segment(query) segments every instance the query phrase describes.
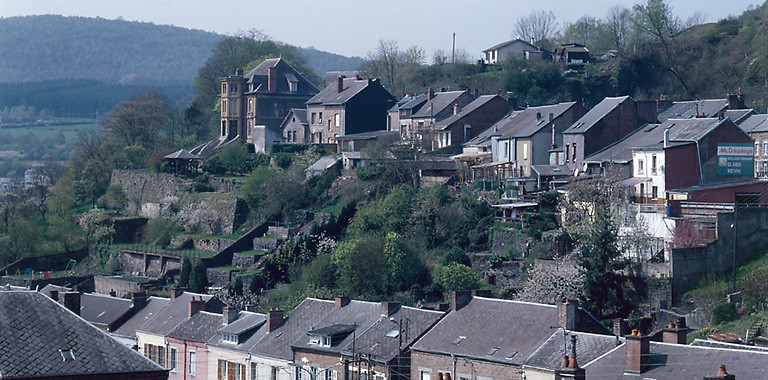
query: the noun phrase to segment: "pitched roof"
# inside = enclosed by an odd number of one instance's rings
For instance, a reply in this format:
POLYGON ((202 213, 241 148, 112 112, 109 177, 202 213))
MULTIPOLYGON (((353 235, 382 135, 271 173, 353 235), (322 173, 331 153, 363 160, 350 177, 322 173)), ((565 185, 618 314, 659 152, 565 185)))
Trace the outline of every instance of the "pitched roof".
POLYGON ((314 163, 308 167, 304 170, 305 172, 318 171, 318 170, 323 171, 329 168, 338 162, 341 158, 337 156, 332 156, 324 156, 320 158, 314 163))
POLYGON ((717 127, 726 122, 726 119, 720 120, 716 118, 694 118, 690 119, 666 119, 661 125, 662 134, 665 129, 669 128, 670 131, 669 136, 670 141, 681 142, 689 142, 698 141, 704 137, 717 127))
POLYGON ((207 302, 214 297, 211 295, 206 295, 188 292, 184 292, 176 297, 165 307, 161 309, 154 315, 146 320, 141 326, 135 330, 138 331, 160 335, 166 335, 172 331, 177 325, 189 316, 189 304, 193 297, 196 298, 200 297, 207 302))
POLYGON ((551 326, 559 325, 556 306, 478 297, 473 297, 469 303, 457 311, 449 313, 418 341, 412 346, 412 350, 468 356, 486 360, 520 365, 538 349, 552 334, 551 326))
POLYGON ((566 130, 565 129, 564 134, 577 134, 584 133, 601 120, 622 103, 628 100, 634 101, 630 96, 622 96, 620 97, 607 97, 597 104, 566 130))
POLYGON ((584 365, 613 349, 622 343, 615 336, 594 334, 571 331, 566 331, 559 327, 525 362, 525 365, 546 369, 553 370, 560 368, 563 359, 564 351, 564 343, 567 342, 568 352, 570 357, 571 341, 571 336, 576 336, 577 340, 576 347, 577 360, 584 365))
POLYGON ((249 72, 244 76, 252 86, 253 90, 249 93, 258 92, 267 92, 268 84, 269 67, 275 66, 277 75, 277 93, 283 93, 294 94, 290 91, 289 82, 298 82, 296 94, 303 95, 312 95, 317 93, 319 89, 284 60, 280 58, 267 59, 249 72))
POLYGON ((642 127, 632 132, 620 140, 604 148, 585 158, 585 162, 597 162, 626 163, 632 161, 632 152, 631 148, 644 147, 656 144, 663 142, 664 136, 664 129, 658 124, 647 124, 642 127))
POLYGON ((532 165, 532 170, 536 171, 539 175, 544 176, 553 176, 551 177, 560 176, 566 177, 571 176, 572 172, 567 166, 563 165, 532 165))
POLYGON ((703 115, 703 117, 712 117, 717 115, 728 107, 727 99, 703 99, 705 100, 683 101, 679 101, 673 102, 672 106, 659 114, 657 119, 661 122, 671 118, 692 118, 698 115, 703 115))
POLYGON ((539 50, 539 47, 536 46, 524 40, 517 38, 518 39, 511 40, 504 42, 498 44, 484 50, 482 51, 485 52, 493 50, 497 50, 514 43, 522 43, 526 45, 535 50, 539 50))
POLYGON ((218 329, 217 333, 208 340, 207 344, 242 351, 247 351, 266 336, 269 335, 264 326, 267 317, 263 314, 241 311, 233 322, 218 329), (237 345, 233 342, 223 340, 223 334, 230 334, 239 335, 237 345))
POLYGON ((457 101, 459 97, 466 93, 466 91, 450 91, 448 92, 441 92, 435 93, 433 97, 429 100, 416 112, 412 116, 412 118, 429 118, 433 117, 452 105, 457 101))
MULTIPOLYGON (((82 293, 80 297, 80 316, 84 319, 95 324, 109 325, 117 321, 131 311, 133 307, 133 301, 128 299, 113 297, 96 293, 82 293)), ((39 291, 48 297, 53 299, 53 290, 62 293, 71 290, 69 288, 52 284, 48 284, 39 291)))
MULTIPOLYGON (((364 331, 358 334, 355 343, 355 352, 364 355, 375 358, 379 361, 387 362, 400 355, 400 349, 408 347, 446 314, 444 312, 434 311, 404 306, 400 306, 394 313, 387 315, 380 315, 377 321, 364 331)), ((351 354, 352 344, 351 342, 341 351, 351 354)))
POLYGON ((468 141, 464 146, 475 146, 487 144, 493 135, 502 138, 507 138, 528 137, 536 133, 549 124, 549 114, 552 114, 552 121, 558 118, 576 104, 576 102, 566 102, 552 105, 547 105, 527 108, 523 110, 516 110, 509 113, 492 126, 468 141))
POLYGON ((0 291, 0 372, 1 378, 90 375, 108 378, 110 374, 127 373, 146 373, 145 378, 162 378, 168 372, 140 354, 123 345, 72 312, 42 294, 32 291, 0 291))
POLYGON ((136 338, 136 330, 142 326, 164 309, 170 305, 171 299, 151 296, 147 300, 147 304, 112 333, 116 335, 132 338, 136 338))
POLYGON ((369 81, 364 79, 359 80, 355 78, 343 78, 343 84, 341 93, 337 91, 337 83, 333 83, 325 88, 307 101, 308 105, 314 104, 335 105, 340 105, 344 104, 366 88, 369 84, 369 81))
MULTIPOLYGON (((381 307, 380 303, 352 300, 343 307, 335 308, 328 313, 320 320, 315 323, 311 328, 306 330, 304 335, 298 337, 291 345, 293 347, 318 349, 318 346, 311 343, 310 331, 325 331, 329 332, 338 330, 343 330, 350 332, 354 329, 359 335, 378 320, 381 314, 381 307), (347 328, 352 325, 351 329, 347 328)), ((329 347, 319 348, 325 351, 340 352, 346 345, 351 343, 356 335, 350 333, 335 342, 333 346, 329 347)), ((341 331, 337 331, 338 335, 343 333, 341 331)))
POLYGON ((180 339, 197 342, 206 342, 216 334, 218 329, 222 326, 223 315, 203 311, 199 311, 179 323, 167 336, 180 339))
POLYGON ((755 132, 767 132, 768 130, 768 114, 756 114, 750 116, 739 124, 739 127, 743 130, 748 133, 755 132))
POLYGON ((167 155, 163 157, 165 158, 172 159, 200 159, 200 157, 189 152, 183 149, 182 149, 167 155))
POLYGON ((755 110, 751 109, 729 109, 724 111, 724 117, 731 119, 734 123, 739 124, 751 116, 756 114, 755 110))
POLYGON ((414 95, 406 94, 391 107, 388 111, 397 111, 401 109, 410 108, 418 104, 418 99, 423 103, 426 99, 426 94, 414 95), (405 107, 406 104, 410 104, 414 104, 410 107, 405 107))
MULTIPOLYGON (((718 365, 726 365, 729 374, 734 374, 737 379, 750 379, 763 378, 768 370, 768 353, 736 349, 717 348, 665 343, 650 341, 650 362, 639 377, 661 380, 699 379, 716 374, 718 370, 718 365)), ((605 378, 616 379, 625 377, 625 360, 626 342, 605 355, 582 366, 586 371, 587 378, 605 378)), ((577 344, 577 356, 579 349, 577 344)))
POLYGON ((285 319, 277 328, 265 335, 249 349, 251 353, 264 356, 274 357, 290 361, 293 357, 293 353, 290 346, 292 342, 301 337, 305 337, 307 332, 319 321, 325 317, 335 306, 334 301, 323 300, 312 298, 307 298, 292 311, 287 315, 285 319))
POLYGON ((307 116, 307 112, 305 108, 304 109, 300 108, 292 108, 289 113, 286 117, 286 121, 291 115, 291 114, 298 119, 299 122, 304 125, 308 125, 307 116))
POLYGON ((476 111, 483 106, 497 97, 501 99, 500 95, 482 95, 477 98, 468 104, 457 113, 452 115, 445 119, 436 123, 435 129, 445 129, 449 127, 454 123, 458 121, 476 111))

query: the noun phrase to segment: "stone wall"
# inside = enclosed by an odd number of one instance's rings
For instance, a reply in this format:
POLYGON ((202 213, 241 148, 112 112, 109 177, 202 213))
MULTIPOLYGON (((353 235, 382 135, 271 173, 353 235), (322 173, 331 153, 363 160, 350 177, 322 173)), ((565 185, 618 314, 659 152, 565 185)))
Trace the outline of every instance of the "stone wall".
POLYGON ((753 255, 765 252, 768 247, 768 208, 752 208, 738 210, 738 236, 737 240, 738 244, 734 245, 734 231, 731 226, 734 222, 734 213, 721 213, 717 215, 716 229, 718 239, 702 247, 671 250, 669 266, 674 300, 679 300, 682 293, 694 286, 703 279, 709 276, 732 272, 735 247, 736 265, 741 265, 753 255))
POLYGON ((286 239, 291 235, 296 232, 295 229, 291 229, 287 227, 283 227, 271 226, 269 227, 268 228, 267 235, 283 239, 286 239))
POLYGON ((276 249, 280 240, 275 239, 258 237, 253 239, 253 249, 258 250, 263 250, 270 251, 276 249))
POLYGON ((243 255, 239 253, 234 253, 232 261, 232 265, 240 267, 249 267, 256 264, 257 259, 262 256, 259 256, 251 254, 247 255, 243 255))
POLYGON ((216 189, 216 192, 223 193, 230 193, 235 194, 239 192, 243 185, 241 181, 233 179, 227 179, 221 178, 213 177, 207 182, 216 189))
POLYGON ((143 289, 138 281, 132 281, 117 277, 94 276, 94 292, 108 295, 113 289, 116 293, 117 297, 125 298, 130 296, 134 292, 140 291, 143 289))
POLYGON ((224 269, 208 268, 206 273, 209 281, 212 286, 220 287, 224 287, 230 283, 231 273, 229 269, 224 269))
POLYGON ((228 247, 234 243, 234 240, 218 238, 198 237, 180 234, 174 236, 171 241, 172 244, 178 247, 184 247, 214 252, 218 252, 228 247))
POLYGON ((171 271, 176 271, 180 270, 182 258, 180 256, 163 254, 154 252, 137 251, 125 249, 121 249, 118 256, 118 260, 123 271, 132 275, 152 277, 160 277, 171 271))

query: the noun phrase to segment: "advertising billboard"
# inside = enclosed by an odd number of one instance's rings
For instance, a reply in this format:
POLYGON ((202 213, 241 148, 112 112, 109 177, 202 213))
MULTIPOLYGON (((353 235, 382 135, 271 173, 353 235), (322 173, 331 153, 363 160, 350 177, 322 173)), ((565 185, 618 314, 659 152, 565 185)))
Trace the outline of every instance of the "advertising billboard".
POLYGON ((717 155, 718 164, 717 171, 717 175, 724 176, 753 176, 754 147, 750 144, 725 143, 718 144, 717 155))

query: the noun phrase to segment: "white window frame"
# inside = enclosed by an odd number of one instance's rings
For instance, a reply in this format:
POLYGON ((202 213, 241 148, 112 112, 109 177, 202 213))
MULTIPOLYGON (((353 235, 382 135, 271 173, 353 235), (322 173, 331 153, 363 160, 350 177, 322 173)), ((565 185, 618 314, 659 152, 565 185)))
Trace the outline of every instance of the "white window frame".
POLYGON ((340 127, 340 115, 339 113, 335 113, 334 118, 334 126, 336 127, 340 127))
POLYGON ((528 143, 526 142, 527 143, 523 143, 523 160, 527 160, 528 158, 528 143))
POLYGON ((196 351, 190 351, 189 354, 189 363, 188 374, 191 376, 195 376, 196 372, 196 351))
POLYGON ((169 363, 170 371, 173 372, 177 372, 177 348, 173 347, 169 347, 169 363))

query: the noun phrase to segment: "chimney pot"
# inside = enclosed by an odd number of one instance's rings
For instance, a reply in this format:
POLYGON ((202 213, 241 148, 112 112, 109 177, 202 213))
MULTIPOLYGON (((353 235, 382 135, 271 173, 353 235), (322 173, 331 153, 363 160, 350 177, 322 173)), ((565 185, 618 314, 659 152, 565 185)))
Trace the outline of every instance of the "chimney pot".
POLYGON ((114 297, 116 297, 116 291, 113 289, 112 288, 109 292, 109 296, 114 297))
POLYGON ((569 368, 579 368, 577 361, 577 359, 574 355, 574 357, 571 357, 570 360, 568 367, 569 368))
POLYGON ((206 305, 205 301, 204 301, 201 296, 199 300, 195 300, 194 296, 193 296, 189 304, 189 316, 193 316, 196 312, 201 311, 205 311, 206 305))
POLYGON ((646 368, 648 364, 650 356, 650 336, 642 336, 640 332, 636 330, 633 330, 633 335, 627 336, 625 346, 625 371, 632 373, 642 373, 646 368))
POLYGON ((569 358, 567 355, 563 355, 563 359, 561 363, 561 368, 568 368, 569 364, 570 363, 569 358))

